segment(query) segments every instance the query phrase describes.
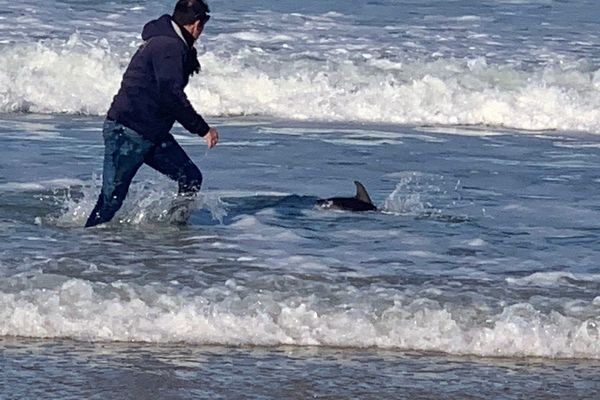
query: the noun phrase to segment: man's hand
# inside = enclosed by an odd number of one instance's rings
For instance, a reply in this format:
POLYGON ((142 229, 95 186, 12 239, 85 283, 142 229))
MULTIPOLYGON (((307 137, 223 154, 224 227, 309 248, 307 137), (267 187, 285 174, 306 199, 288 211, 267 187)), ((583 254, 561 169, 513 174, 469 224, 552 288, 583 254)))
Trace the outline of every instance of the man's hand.
POLYGON ((219 139, 219 135, 217 129, 211 127, 208 132, 204 137, 205 140, 209 149, 211 149, 217 145, 219 139))

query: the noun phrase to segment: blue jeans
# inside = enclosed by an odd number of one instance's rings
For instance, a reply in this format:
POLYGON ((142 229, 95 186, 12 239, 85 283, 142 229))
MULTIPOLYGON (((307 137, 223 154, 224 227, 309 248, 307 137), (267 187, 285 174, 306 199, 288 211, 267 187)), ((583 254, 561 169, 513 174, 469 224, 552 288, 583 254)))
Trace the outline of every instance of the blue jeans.
POLYGON ((158 144, 144 138, 139 134, 117 122, 108 119, 104 122, 103 133, 105 148, 102 189, 96 205, 84 226, 91 227, 110 221, 122 205, 132 180, 139 169, 144 163, 177 182, 179 186, 179 195, 193 195, 199 191, 202 183, 202 173, 170 134, 158 144))

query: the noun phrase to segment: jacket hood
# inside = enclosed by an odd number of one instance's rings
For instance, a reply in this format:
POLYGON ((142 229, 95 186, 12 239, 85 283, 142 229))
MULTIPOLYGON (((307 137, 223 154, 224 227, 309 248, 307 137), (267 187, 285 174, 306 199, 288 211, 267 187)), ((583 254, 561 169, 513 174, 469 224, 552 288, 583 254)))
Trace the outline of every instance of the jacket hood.
POLYGON ((159 36, 164 36, 176 38, 182 40, 175 31, 172 24, 170 15, 166 14, 155 20, 151 21, 146 24, 143 29, 142 34, 142 39, 146 41, 151 38, 159 36))

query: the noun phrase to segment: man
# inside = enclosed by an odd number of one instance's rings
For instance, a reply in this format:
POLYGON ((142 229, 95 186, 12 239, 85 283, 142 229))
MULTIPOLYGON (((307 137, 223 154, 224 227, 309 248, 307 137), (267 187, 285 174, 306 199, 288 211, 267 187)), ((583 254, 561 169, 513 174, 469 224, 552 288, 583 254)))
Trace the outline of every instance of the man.
POLYGON ((191 133, 204 137, 209 149, 218 143, 218 130, 210 127, 194 109, 184 92, 190 76, 201 71, 194 45, 210 18, 208 5, 202 0, 178 0, 172 16, 166 15, 145 25, 142 34, 143 44, 133 57, 123 77, 122 84, 109 110, 103 128, 105 147, 102 189, 97 203, 86 223, 87 228, 110 221, 121 206, 127 194, 131 181, 142 164, 146 164, 177 182, 179 186, 179 196, 190 200, 200 189, 203 175, 169 132, 176 120, 191 133))

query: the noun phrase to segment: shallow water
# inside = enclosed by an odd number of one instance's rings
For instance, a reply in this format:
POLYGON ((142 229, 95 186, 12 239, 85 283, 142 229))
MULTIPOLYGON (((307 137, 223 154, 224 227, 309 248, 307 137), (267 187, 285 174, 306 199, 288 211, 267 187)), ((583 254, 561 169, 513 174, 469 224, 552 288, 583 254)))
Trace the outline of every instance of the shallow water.
POLYGON ((478 399, 499 398, 506 399, 537 398, 543 399, 592 398, 599 389, 596 378, 600 364, 588 361, 569 361, 489 359, 448 357, 434 354, 401 353, 370 349, 360 350, 286 347, 272 348, 239 348, 172 346, 152 346, 136 344, 93 343, 75 343, 67 341, 29 341, 5 339, 1 342, 9 367, 0 371, 3 381, 13 389, 7 399, 44 396, 99 399, 107 396, 131 399, 157 397, 169 399, 189 398, 206 399, 248 398, 259 399, 283 398, 296 399, 316 398, 339 399, 355 398, 366 399, 392 398, 397 399, 478 399))
MULTIPOLYGON (((255 371, 259 359, 269 369, 289 363, 287 352, 297 353, 290 368, 279 372, 290 379, 299 373, 307 395, 361 397, 408 387, 405 398, 424 397, 480 398, 492 375, 515 396, 540 395, 548 388, 532 383, 547 380, 557 397, 576 388, 584 399, 598 387, 588 378, 598 370, 600 317, 598 227, 598 138, 588 135, 539 134, 468 128, 439 129, 245 119, 220 121, 223 143, 208 153, 201 140, 177 130, 177 136, 205 174, 204 192, 186 227, 173 226, 163 219, 177 187, 145 166, 140 172, 123 209, 110 225, 85 231, 82 225, 98 194, 102 152, 99 117, 15 115, 3 119, 0 189, 0 267, 1 336, 49 339, 45 341, 4 340, 5 364, 12 380, 30 372, 12 368, 13 363, 35 361, 7 350, 13 345, 27 353, 39 345, 52 366, 45 373, 71 373, 68 365, 78 352, 105 346, 132 354, 134 371, 150 351, 169 358, 175 344, 178 352, 204 353, 207 345, 217 345, 216 358, 235 364, 242 372, 209 368, 218 380, 239 382, 240 387, 217 390, 215 396, 231 397, 255 371), (318 198, 353 194, 353 179, 363 181, 380 211, 361 214, 320 210, 313 205, 318 198), (352 387, 313 383, 334 373, 335 381, 353 378, 352 387), (397 368, 405 372, 391 381, 375 371, 397 368), (337 369, 338 356, 360 366, 337 369), (364 364, 374 380, 362 381, 364 364), (426 370, 415 385, 414 368, 426 370), (126 345, 119 342, 148 342, 156 345, 126 345), (439 387, 439 378, 454 382, 439 387)), ((196 396, 194 376, 207 368, 196 364, 182 377, 169 368, 164 382, 188 382, 174 396, 196 396)), ((112 353, 104 358, 109 376, 120 371, 120 356, 112 353)), ((96 393, 75 382, 55 390, 77 393, 96 393)), ((247 395, 285 397, 287 392, 273 394, 254 387, 247 395)), ((87 369, 77 379, 104 379, 87 369)), ((118 388, 136 377, 113 378, 118 388)), ((500 387, 490 386, 489 393, 502 393, 500 387)))

